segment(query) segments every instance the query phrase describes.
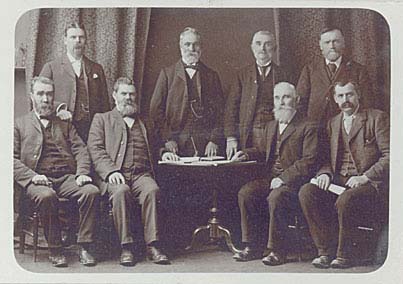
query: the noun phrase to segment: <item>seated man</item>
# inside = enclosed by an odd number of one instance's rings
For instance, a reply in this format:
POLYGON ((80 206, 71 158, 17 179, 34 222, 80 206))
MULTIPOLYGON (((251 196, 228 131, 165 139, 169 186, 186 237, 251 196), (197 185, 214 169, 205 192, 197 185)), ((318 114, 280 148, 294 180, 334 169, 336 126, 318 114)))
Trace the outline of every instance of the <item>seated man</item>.
POLYGON ((99 193, 98 188, 91 184, 92 180, 89 176, 90 170, 90 159, 85 145, 70 122, 61 120, 54 114, 54 88, 53 81, 44 77, 36 77, 31 80, 30 96, 34 110, 16 120, 14 130, 14 180, 25 192, 28 198, 32 200, 39 209, 41 219, 50 252, 49 258, 54 267, 64 267, 68 265, 61 247, 61 235, 58 212, 58 197, 73 198, 78 201, 80 218, 77 242, 80 244, 79 259, 83 265, 90 266, 97 264, 95 260, 88 251, 89 245, 94 239, 94 229, 99 193))
POLYGON ((238 200, 241 216, 242 240, 245 244, 245 249, 233 256, 238 261, 248 261, 263 256, 257 243, 259 227, 264 226, 257 221, 268 205, 269 215, 268 248, 270 253, 261 260, 267 265, 279 265, 285 263, 286 253, 285 233, 287 226, 287 215, 298 207, 298 191, 301 185, 310 179, 314 171, 318 142, 318 134, 316 125, 303 119, 296 109, 299 99, 293 85, 286 82, 280 82, 274 86, 274 113, 275 119, 267 123, 262 134, 258 138, 263 140, 256 145, 264 145, 264 149, 256 148, 251 148, 236 152, 233 159, 237 161, 263 159, 266 163, 267 170, 264 178, 252 181, 243 186, 238 194, 238 200))
POLYGON ((302 187, 299 194, 300 203, 308 223, 311 234, 320 255, 311 262, 314 266, 320 268, 347 268, 353 266, 352 253, 352 237, 354 232, 362 219, 368 223, 375 216, 369 217, 367 213, 380 213, 374 209, 379 199, 387 195, 389 167, 389 122, 388 117, 383 111, 362 108, 359 103, 360 96, 356 83, 349 81, 336 83, 334 90, 334 99, 341 111, 338 115, 329 120, 327 126, 327 157, 317 175, 318 185, 308 183, 302 187), (346 187, 345 191, 338 196, 327 189, 331 183, 346 187), (336 252, 336 258, 332 259, 336 252))
POLYGON ((135 200, 141 205, 141 216, 144 226, 144 236, 147 247, 147 256, 156 264, 169 264, 169 259, 158 249, 158 227, 157 208, 159 204, 159 187, 155 181, 150 146, 145 126, 138 115, 137 98, 136 90, 132 80, 125 78, 119 78, 114 85, 113 97, 117 106, 110 112, 95 114, 90 130, 88 141, 89 152, 94 164, 95 170, 100 179, 101 194, 108 192, 111 201, 114 224, 119 236, 122 248, 120 264, 126 266, 133 266, 135 262, 132 250, 133 237, 130 231, 130 225, 134 213, 132 205, 135 200))

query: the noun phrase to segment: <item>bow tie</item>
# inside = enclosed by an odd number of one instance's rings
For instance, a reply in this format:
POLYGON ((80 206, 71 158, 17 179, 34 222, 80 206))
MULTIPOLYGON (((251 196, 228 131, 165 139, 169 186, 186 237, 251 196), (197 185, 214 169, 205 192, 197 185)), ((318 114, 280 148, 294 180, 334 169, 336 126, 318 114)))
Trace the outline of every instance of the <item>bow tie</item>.
POLYGON ((184 68, 187 69, 192 69, 197 70, 198 69, 198 65, 196 64, 197 65, 184 64, 184 68))
POLYGON ((51 119, 55 116, 52 114, 48 115, 39 115, 39 116, 40 119, 53 120, 51 119))

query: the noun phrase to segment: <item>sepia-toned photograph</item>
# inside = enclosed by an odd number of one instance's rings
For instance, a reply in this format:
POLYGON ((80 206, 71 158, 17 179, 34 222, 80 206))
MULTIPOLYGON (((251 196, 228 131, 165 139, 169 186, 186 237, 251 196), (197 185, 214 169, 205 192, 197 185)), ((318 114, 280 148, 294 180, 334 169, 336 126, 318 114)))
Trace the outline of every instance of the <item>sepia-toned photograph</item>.
POLYGON ((16 22, 14 34, 13 181, 13 219, 8 220, 13 228, 12 248, 16 262, 22 269, 36 274, 101 273, 147 273, 164 277, 168 273, 229 273, 363 275, 382 269, 390 251, 390 202, 391 28, 382 13, 366 8, 307 8, 147 7, 71 8, 37 8, 24 12, 16 22))

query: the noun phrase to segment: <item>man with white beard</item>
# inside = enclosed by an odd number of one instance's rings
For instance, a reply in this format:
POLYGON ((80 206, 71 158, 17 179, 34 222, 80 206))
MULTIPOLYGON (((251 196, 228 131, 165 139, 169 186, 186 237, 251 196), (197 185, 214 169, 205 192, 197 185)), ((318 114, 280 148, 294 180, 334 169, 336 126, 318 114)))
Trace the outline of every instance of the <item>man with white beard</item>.
POLYGON ((150 104, 150 114, 153 124, 153 129, 158 137, 163 140, 167 149, 180 156, 214 156, 224 152, 222 128, 224 101, 221 84, 218 74, 201 61, 202 49, 202 41, 199 31, 190 27, 186 27, 179 36, 179 43, 181 59, 171 66, 162 68, 154 89, 150 104))
MULTIPOLYGON (((158 223, 159 187, 154 179, 153 160, 149 143, 155 141, 149 137, 145 126, 138 113, 137 101, 138 97, 132 80, 124 77, 117 79, 114 87, 113 96, 116 106, 112 111, 95 115, 89 132, 88 147, 97 175, 99 186, 102 194, 108 193, 112 206, 114 224, 120 239, 121 247, 120 265, 131 266, 135 264, 135 259, 133 253, 133 237, 130 231, 131 220, 134 216, 133 202, 139 203, 141 207, 141 217, 144 227, 144 239, 146 243, 148 258, 157 264, 169 264, 169 259, 161 251, 159 247, 158 223)), ((163 159, 173 154, 164 152, 163 159)))
POLYGON ((270 253, 261 260, 267 265, 279 265, 285 263, 287 252, 286 233, 288 216, 298 208, 298 190, 304 183, 309 181, 315 171, 315 165, 317 156, 318 138, 317 124, 302 119, 302 115, 297 110, 299 99, 294 86, 286 82, 281 82, 275 85, 273 94, 275 119, 267 123, 258 138, 262 140, 253 148, 249 148, 237 152, 232 159, 233 161, 260 160, 265 162, 266 167, 265 176, 245 184, 238 193, 238 202, 241 214, 242 240, 246 247, 240 252, 235 254, 233 258, 238 261, 247 261, 263 257, 262 241, 265 237, 266 222, 269 213, 268 239, 267 248, 270 253))

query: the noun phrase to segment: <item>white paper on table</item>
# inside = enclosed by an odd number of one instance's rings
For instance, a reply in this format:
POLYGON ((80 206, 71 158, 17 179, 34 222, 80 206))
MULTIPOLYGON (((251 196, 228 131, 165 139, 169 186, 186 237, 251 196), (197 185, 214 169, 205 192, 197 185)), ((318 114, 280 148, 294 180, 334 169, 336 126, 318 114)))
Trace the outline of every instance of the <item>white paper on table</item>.
MULTIPOLYGON (((331 192, 336 193, 334 194, 341 195, 346 189, 347 188, 338 185, 332 184, 331 183, 328 189, 331 192)), ((316 178, 312 178, 310 182, 311 183, 317 185, 318 185, 318 182, 316 178)))

